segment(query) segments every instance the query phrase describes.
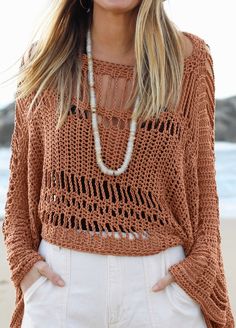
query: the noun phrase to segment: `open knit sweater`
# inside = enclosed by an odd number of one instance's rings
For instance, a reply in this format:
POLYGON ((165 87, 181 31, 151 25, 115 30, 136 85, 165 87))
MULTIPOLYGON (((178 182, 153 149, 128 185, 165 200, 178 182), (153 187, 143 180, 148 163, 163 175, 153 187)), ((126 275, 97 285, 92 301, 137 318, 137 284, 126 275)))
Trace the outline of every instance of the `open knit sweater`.
MULTIPOLYGON (((186 256, 181 262, 172 265, 169 269, 178 284, 194 299, 200 304, 208 328, 234 328, 234 323, 229 300, 222 257, 218 198, 215 174, 215 89, 212 57, 207 44, 202 38, 189 32, 182 32, 192 40, 193 51, 185 60, 181 98, 175 112, 163 111, 159 117, 138 121, 135 141, 130 163, 126 171, 118 176, 105 175, 97 166, 88 94, 87 72, 88 66, 86 53, 81 56, 82 70, 82 94, 79 100, 73 96, 67 119, 62 128, 56 132, 56 106, 59 94, 53 89, 45 89, 28 120, 26 114, 31 98, 27 97, 16 101, 15 112, 15 123, 11 144, 10 177, 3 226, 3 230, 12 280, 16 289, 16 301, 10 327, 19 328, 23 317, 24 303, 20 283, 25 274, 31 269, 34 263, 45 258, 37 252, 41 237, 51 243, 76 250, 93 253, 136 256, 154 254, 176 245, 183 245, 186 256), (133 233, 134 238, 128 238, 127 232, 133 233), (114 236, 113 231, 119 232, 119 238, 114 236), (93 236, 88 230, 96 231, 93 236)), ((128 140, 132 109, 124 110, 123 105, 129 95, 134 70, 134 66, 108 62, 94 58, 94 68, 98 121, 104 163, 110 168, 117 169, 123 162, 128 140)))

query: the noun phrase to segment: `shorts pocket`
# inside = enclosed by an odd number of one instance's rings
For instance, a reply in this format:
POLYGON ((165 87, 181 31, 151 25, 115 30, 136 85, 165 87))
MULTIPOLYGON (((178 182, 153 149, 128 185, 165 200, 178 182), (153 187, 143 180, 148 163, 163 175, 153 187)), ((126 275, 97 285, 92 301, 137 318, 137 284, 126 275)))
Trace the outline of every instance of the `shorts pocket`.
MULTIPOLYGON (((23 294, 23 297, 26 304, 33 295, 48 278, 46 276, 42 275, 31 284, 23 294)), ((51 259, 50 245, 46 240, 42 239, 41 240, 38 249, 38 253, 43 256, 44 256, 46 262, 50 265, 51 259)))
POLYGON ((149 327, 156 328, 162 327, 171 328, 178 326, 182 328, 199 327, 206 327, 203 322, 200 306, 182 287, 175 282, 172 282, 163 289, 156 292, 151 291, 152 286, 166 275, 170 266, 182 260, 185 256, 184 251, 181 245, 177 245, 166 249, 154 255, 143 257, 144 264, 144 268, 146 283, 145 281, 147 296, 147 301, 152 325, 149 327))
POLYGON ((195 300, 181 287, 178 283, 174 282, 171 283, 174 288, 175 288, 175 292, 181 297, 187 301, 194 302, 195 304, 195 300))
POLYGON ((32 283, 23 294, 24 301, 27 302, 28 302, 30 298, 36 291, 44 282, 44 281, 48 279, 46 276, 41 275, 36 281, 32 283))
POLYGON ((29 323, 30 321, 29 327, 41 327, 42 323, 49 322, 50 327, 66 327, 66 321, 68 298, 69 285, 70 274, 69 270, 70 266, 70 249, 58 246, 58 245, 50 243, 43 239, 41 242, 39 249, 39 253, 43 255, 50 268, 56 273, 60 275, 66 284, 61 287, 53 282, 45 276, 42 276, 33 283, 29 290, 26 290, 25 299, 25 307, 24 312, 29 323))
MULTIPOLYGON (((174 281, 170 283, 170 284, 166 286, 166 293, 169 300, 169 301, 176 310, 186 312, 184 311, 188 311, 189 308, 196 308, 198 311, 199 305, 178 283, 174 281)), ((174 264, 178 263, 184 259, 185 257, 184 249, 183 249, 182 245, 176 245, 178 246, 171 247, 165 250, 164 252, 165 270, 165 274, 169 273, 168 272, 168 269, 174 264)))
POLYGON ((186 326, 187 322, 199 322, 199 327, 203 327, 200 325, 202 322, 202 315, 200 305, 191 297, 176 283, 172 283, 165 287, 165 289, 166 295, 168 300, 169 306, 172 310, 174 315, 172 316, 177 320, 181 321, 181 317, 183 321, 186 320, 185 323, 186 327, 188 327, 192 325, 186 326))

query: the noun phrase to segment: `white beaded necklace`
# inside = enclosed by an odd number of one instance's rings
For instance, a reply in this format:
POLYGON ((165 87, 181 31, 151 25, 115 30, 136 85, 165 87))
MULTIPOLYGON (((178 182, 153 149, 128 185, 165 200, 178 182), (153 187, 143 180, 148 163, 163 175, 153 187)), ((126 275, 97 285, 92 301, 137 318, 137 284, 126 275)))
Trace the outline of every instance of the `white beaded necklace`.
MULTIPOLYGON (((137 123, 135 119, 131 119, 130 131, 128 143, 124 161, 121 167, 116 170, 113 170, 109 168, 103 163, 101 153, 101 146, 96 113, 96 101, 94 85, 93 64, 92 58, 91 41, 91 34, 88 28, 87 37, 87 41, 86 46, 88 62, 88 77, 90 92, 90 104, 92 112, 92 125, 94 137, 96 156, 97 163, 102 172, 106 174, 111 175, 117 176, 123 173, 127 168, 131 158, 136 131, 136 127, 137 123)), ((134 111, 137 107, 139 102, 139 95, 135 102, 134 111)))

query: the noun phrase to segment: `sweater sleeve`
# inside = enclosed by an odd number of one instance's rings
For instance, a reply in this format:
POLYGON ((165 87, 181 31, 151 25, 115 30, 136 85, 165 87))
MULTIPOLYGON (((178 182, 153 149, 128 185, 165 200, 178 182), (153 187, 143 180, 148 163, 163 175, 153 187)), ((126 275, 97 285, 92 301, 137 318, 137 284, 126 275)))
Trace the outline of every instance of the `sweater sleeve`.
MULTIPOLYGON (((7 199, 5 205, 5 216, 2 227, 3 234, 7 252, 7 259, 9 264, 11 275, 11 279, 16 287, 20 288, 20 283, 25 274, 30 270, 34 263, 40 260, 44 260, 44 257, 38 253, 32 234, 34 224, 30 221, 28 197, 29 188, 28 187, 28 141, 29 139, 27 118, 26 114, 29 103, 29 100, 26 96, 25 98, 17 99, 15 103, 14 129, 11 139, 11 155, 9 168, 10 172, 7 195, 7 199)), ((22 59, 21 66, 24 62, 24 59, 22 59)))
POLYGON ((219 204, 216 180, 215 157, 215 80, 213 66, 213 60, 209 48, 206 46, 203 84, 201 87, 203 91, 201 95, 201 103, 199 107, 198 120, 198 141, 197 170, 199 194, 199 216, 197 230, 194 237, 194 243, 189 253, 182 261, 173 265, 169 268, 169 272, 173 275, 176 282, 193 298, 199 303, 205 316, 208 327, 221 328, 234 328, 234 323, 229 301, 222 256, 219 211, 219 204))

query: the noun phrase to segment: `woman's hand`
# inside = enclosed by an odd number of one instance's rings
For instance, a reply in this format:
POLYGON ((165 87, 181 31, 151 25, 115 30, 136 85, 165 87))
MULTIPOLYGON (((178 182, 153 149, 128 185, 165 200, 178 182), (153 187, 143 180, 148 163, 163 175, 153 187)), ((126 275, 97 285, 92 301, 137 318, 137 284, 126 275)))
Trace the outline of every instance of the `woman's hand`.
POLYGON ((50 267, 46 261, 37 261, 33 266, 29 272, 25 275, 20 284, 21 289, 24 294, 28 288, 42 275, 46 276, 49 280, 51 280, 53 284, 63 287, 64 286, 64 282, 60 275, 54 272, 50 267))
POLYGON ((152 287, 152 291, 158 291, 163 289, 169 284, 172 282, 176 281, 175 280, 173 276, 169 271, 166 276, 165 276, 161 279, 152 287))

